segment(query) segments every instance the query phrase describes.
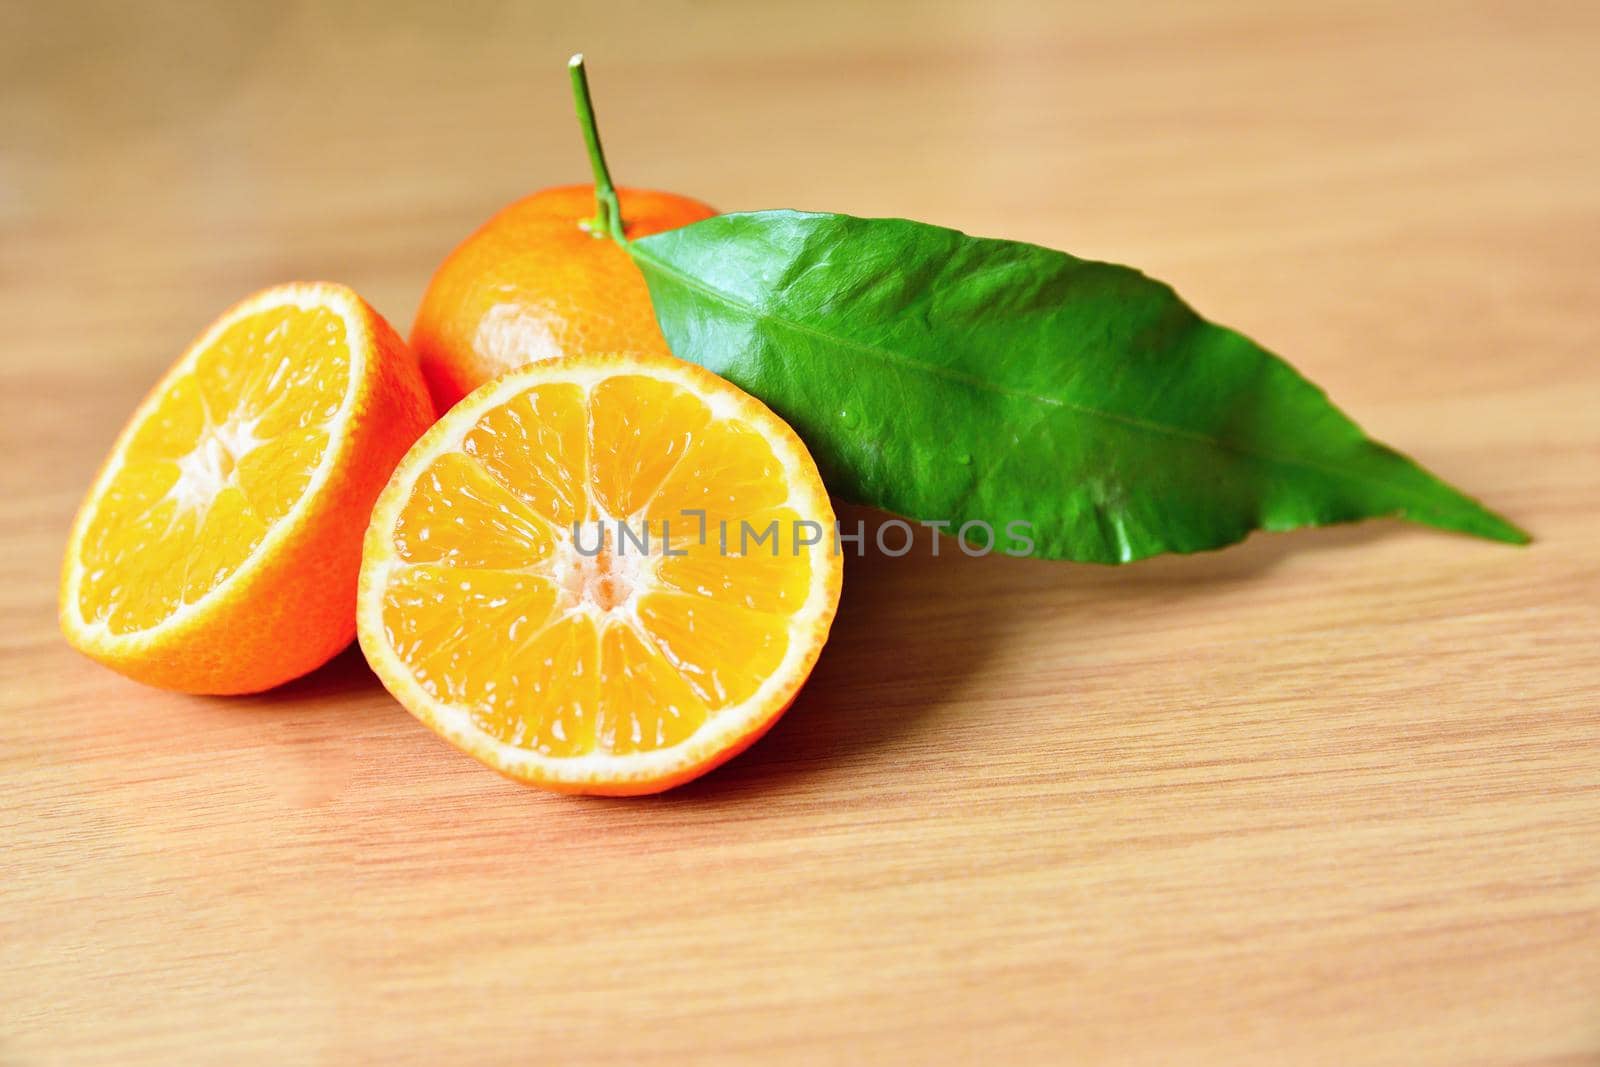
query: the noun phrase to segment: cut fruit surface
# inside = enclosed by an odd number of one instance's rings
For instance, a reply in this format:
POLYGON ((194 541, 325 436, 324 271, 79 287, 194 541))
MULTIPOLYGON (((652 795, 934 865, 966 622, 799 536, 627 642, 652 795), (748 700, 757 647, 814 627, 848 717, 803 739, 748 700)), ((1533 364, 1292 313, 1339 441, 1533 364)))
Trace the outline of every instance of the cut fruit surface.
POLYGON ((375 507, 365 546, 358 607, 358 635, 370 663, 399 701, 444 738, 512 779, 563 791, 622 794, 654 792, 689 780, 749 746, 786 710, 818 658, 837 606, 842 566, 834 544, 834 515, 813 461, 793 432, 758 401, 700 368, 666 356, 582 356, 520 368, 476 390, 441 419, 408 453, 375 507))
POLYGON ((141 682, 193 692, 232 693, 264 689, 313 669, 348 644, 354 632, 353 600, 366 514, 399 457, 431 421, 431 407, 414 360, 389 326, 352 291, 331 284, 300 284, 266 290, 228 311, 197 340, 144 401, 117 441, 80 511, 65 554, 60 609, 62 627, 72 645, 141 682))

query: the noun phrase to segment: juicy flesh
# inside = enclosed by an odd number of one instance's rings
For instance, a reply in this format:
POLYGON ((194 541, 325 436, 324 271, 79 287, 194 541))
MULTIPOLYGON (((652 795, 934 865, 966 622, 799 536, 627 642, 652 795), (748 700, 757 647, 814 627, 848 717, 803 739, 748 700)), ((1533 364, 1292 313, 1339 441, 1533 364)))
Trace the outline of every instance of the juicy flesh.
POLYGON ((172 382, 136 429, 99 501, 81 546, 82 579, 77 600, 82 617, 119 635, 148 629, 207 594, 241 567, 263 540, 272 524, 286 515, 303 494, 325 450, 349 383, 349 351, 345 322, 335 310, 281 306, 244 316, 227 326, 198 357, 189 373, 172 382))
POLYGON ((477 727, 504 744, 556 757, 646 752, 676 745, 724 710, 747 700, 779 665, 788 647, 792 617, 805 606, 811 581, 811 548, 797 545, 787 474, 764 437, 745 422, 715 417, 702 399, 680 386, 642 375, 617 375, 586 389, 566 382, 536 386, 485 412, 465 435, 459 450, 441 453, 420 473, 396 523, 383 618, 389 644, 431 697, 465 709, 477 727), (777 537, 740 544, 741 518, 759 533, 776 521, 777 537), (720 548, 719 519, 730 519, 727 554, 720 548), (704 544, 699 516, 683 516, 685 508, 706 512, 704 544))

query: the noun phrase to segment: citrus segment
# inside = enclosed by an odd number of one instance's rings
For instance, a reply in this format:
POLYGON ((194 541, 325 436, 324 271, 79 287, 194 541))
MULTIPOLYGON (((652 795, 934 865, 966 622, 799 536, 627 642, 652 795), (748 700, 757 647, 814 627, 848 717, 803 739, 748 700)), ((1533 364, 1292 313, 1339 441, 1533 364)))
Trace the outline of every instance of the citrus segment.
POLYGON ((680 464, 675 465, 650 501, 650 517, 664 518, 704 511, 710 521, 746 519, 758 512, 784 503, 788 490, 779 461, 759 432, 743 423, 718 422, 698 433, 680 464))
POLYGON ((664 587, 756 611, 787 615, 802 608, 812 577, 811 557, 799 541, 832 537, 832 531, 808 524, 792 507, 760 511, 744 521, 747 525, 728 528, 707 521, 708 536, 700 543, 698 518, 666 527, 678 556, 661 560, 656 572, 664 587))
POLYGON ((653 642, 682 673, 686 682, 709 707, 720 709, 748 699, 781 662, 788 645, 787 619, 722 604, 710 599, 675 593, 653 593, 642 597, 638 607, 639 622, 653 642))
POLYGON ((563 615, 524 640, 513 639, 486 672, 490 684, 482 699, 469 703, 473 724, 489 736, 505 744, 557 757, 581 756, 594 748, 599 713, 600 653, 599 633, 594 619, 583 615, 563 615))
POLYGON ((371 665, 398 699, 432 729, 498 771, 528 783, 573 792, 637 793, 661 790, 696 776, 755 741, 792 701, 818 656, 837 604, 841 567, 832 545, 833 515, 813 462, 793 432, 757 401, 706 371, 668 356, 582 356, 520 368, 480 388, 451 410, 407 453, 374 510, 363 559, 357 630, 371 665))
POLYGON ((395 552, 410 563, 436 563, 459 567, 513 569, 535 566, 552 554, 555 536, 550 524, 467 454, 455 451, 438 457, 420 474, 410 506, 400 515, 394 533, 395 552))
POLYGON ((590 488, 600 513, 618 517, 632 516, 649 502, 670 472, 674 470, 688 447, 705 433, 712 416, 704 401, 670 382, 639 375, 618 375, 596 384, 591 409, 594 447, 590 488))
POLYGON ((708 708, 659 650, 649 645, 631 625, 609 625, 603 633, 600 711, 596 742, 598 751, 618 755, 663 750, 682 743, 696 733, 708 716, 708 708))
POLYGON ((383 615, 386 636, 421 685, 437 698, 493 705, 496 689, 517 680, 502 668, 516 669, 515 654, 529 647, 540 634, 554 612, 558 591, 550 579, 512 571, 454 568, 425 565, 400 569, 385 593, 383 615), (503 640, 496 649, 482 650, 477 646, 482 633, 492 633, 503 640))
POLYGON ((536 388, 485 414, 468 432, 462 449, 543 517, 563 527, 587 517, 587 406, 583 391, 575 385, 557 383, 536 388))

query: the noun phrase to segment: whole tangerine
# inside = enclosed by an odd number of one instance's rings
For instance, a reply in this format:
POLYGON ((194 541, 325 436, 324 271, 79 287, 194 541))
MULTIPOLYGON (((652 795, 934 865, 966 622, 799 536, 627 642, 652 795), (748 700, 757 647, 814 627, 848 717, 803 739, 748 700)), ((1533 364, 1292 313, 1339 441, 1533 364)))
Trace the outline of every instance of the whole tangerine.
MULTIPOLYGON (((644 277, 622 246, 594 222, 596 193, 592 184, 549 188, 514 202, 496 214, 449 255, 428 284, 410 339, 438 411, 446 411, 479 385, 523 364, 577 355, 622 354, 656 355, 671 354, 655 319, 644 277)), ((665 192, 618 188, 623 235, 630 239, 684 226, 716 214, 701 201, 665 192)))

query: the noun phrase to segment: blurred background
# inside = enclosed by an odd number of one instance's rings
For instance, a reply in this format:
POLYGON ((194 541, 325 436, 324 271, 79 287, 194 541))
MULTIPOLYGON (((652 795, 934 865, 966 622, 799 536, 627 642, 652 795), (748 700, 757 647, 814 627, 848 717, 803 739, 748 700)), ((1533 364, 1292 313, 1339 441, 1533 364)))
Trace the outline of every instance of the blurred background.
MULTIPOLYGON (((0 264, 12 293, 27 282, 29 299, 11 308, 11 368, 26 350, 34 373, 66 323, 109 296, 151 328, 134 354, 108 322, 103 363, 145 380, 222 307, 263 284, 319 276, 351 283, 405 331, 428 274, 453 244, 510 198, 550 184, 587 179, 562 67, 570 52, 588 53, 605 137, 619 181, 693 194, 723 209, 790 207, 913 217, 1135 264, 1174 283, 1202 310, 1282 350, 1360 411, 1368 397, 1338 392, 1338 362, 1373 351, 1372 327, 1395 296, 1436 309, 1381 340, 1385 357, 1424 364, 1461 345, 1463 330, 1516 350, 1520 376, 1536 378, 1547 350, 1533 334, 1541 305, 1595 295, 1591 198, 1600 152, 1592 102, 1600 93, 1600 5, 1581 2, 1155 2, 1127 5, 1040 2, 762 3, 684 0, 632 4, 465 2, 206 3, 6 2, 0 5, 0 264), (1396 253, 1424 241, 1454 244, 1461 254, 1417 264, 1396 253)), ((1379 403, 1425 386, 1400 375, 1379 403)))

